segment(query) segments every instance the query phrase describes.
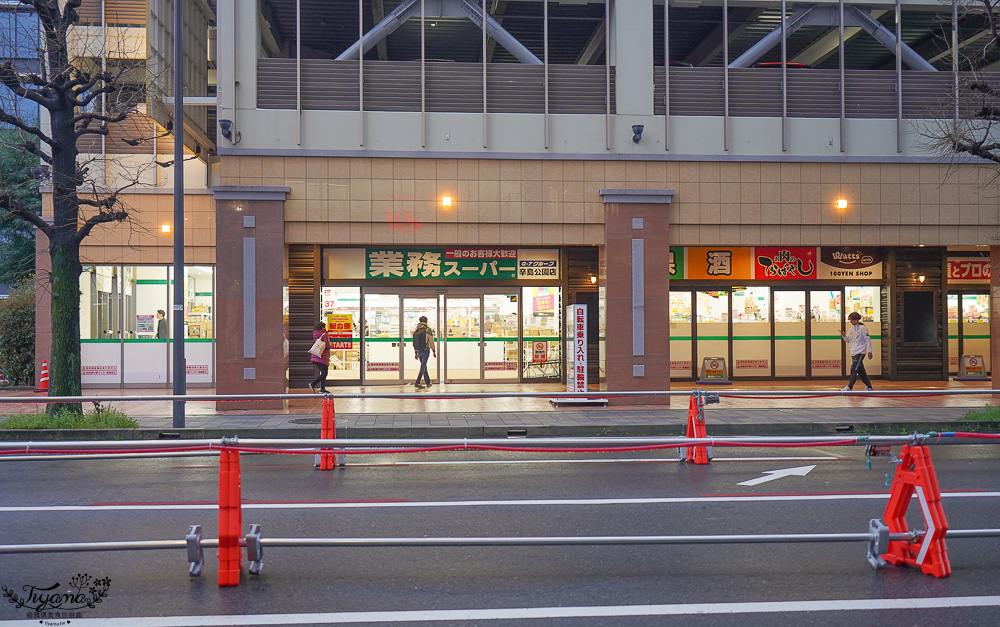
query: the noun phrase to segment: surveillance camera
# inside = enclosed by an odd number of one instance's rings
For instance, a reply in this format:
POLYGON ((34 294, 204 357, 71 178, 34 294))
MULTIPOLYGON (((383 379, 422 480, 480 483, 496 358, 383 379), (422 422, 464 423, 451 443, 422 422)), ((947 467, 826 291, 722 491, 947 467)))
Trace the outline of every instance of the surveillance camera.
POLYGON ((633 135, 632 138, 633 142, 637 143, 641 140, 641 136, 644 129, 644 125, 638 124, 632 126, 633 135))
POLYGON ((220 119, 219 124, 221 131, 222 136, 228 139, 232 139, 232 121, 228 119, 220 119))

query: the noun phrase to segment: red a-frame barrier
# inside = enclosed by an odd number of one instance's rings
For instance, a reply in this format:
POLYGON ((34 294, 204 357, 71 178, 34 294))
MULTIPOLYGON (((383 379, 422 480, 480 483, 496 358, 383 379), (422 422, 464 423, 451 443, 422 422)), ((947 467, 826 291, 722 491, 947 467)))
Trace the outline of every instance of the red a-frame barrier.
POLYGON ((948 576, 951 572, 945 542, 948 525, 940 500, 940 491, 928 447, 907 445, 902 447, 900 456, 902 461, 894 476, 888 505, 885 512, 884 519, 891 533, 910 532, 906 520, 906 512, 916 492, 926 526, 926 532, 923 537, 913 541, 890 541, 888 552, 882 556, 888 562, 894 564, 909 564, 919 567, 923 573, 939 578, 948 576))

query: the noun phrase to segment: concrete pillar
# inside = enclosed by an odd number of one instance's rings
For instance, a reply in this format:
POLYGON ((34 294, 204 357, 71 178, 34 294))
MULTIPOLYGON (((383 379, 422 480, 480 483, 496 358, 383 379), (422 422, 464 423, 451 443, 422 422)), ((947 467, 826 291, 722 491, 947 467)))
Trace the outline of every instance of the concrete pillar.
MULTIPOLYGON (((284 225, 284 203, 289 187, 224 186, 213 188, 216 202, 216 280, 217 288, 215 317, 217 394, 272 394, 285 392, 285 372, 287 365, 284 350, 282 298, 283 274, 281 267, 285 258, 284 225)), ((283 401, 247 401, 243 402, 218 402, 218 409, 282 409, 283 401)))
MULTIPOLYGON (((604 259, 604 272, 600 278, 606 290, 606 391, 668 390, 670 386, 669 349, 669 223, 667 209, 675 192, 671 190, 601 189, 600 193, 606 205, 604 259)), ((649 404, 668 404, 667 399, 654 397, 631 397, 611 400, 611 404, 622 405, 649 404)))
POLYGON ((653 3, 628 0, 615 0, 611 6, 610 25, 611 62, 614 67, 617 115, 653 115, 653 3))

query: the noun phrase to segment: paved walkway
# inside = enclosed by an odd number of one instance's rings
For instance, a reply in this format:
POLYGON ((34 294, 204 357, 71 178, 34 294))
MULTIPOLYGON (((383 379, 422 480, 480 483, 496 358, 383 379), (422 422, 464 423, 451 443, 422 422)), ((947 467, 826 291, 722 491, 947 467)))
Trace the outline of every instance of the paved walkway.
MULTIPOLYGON (((450 393, 558 392, 564 389, 554 384, 515 385, 445 384, 418 393, 410 386, 331 387, 331 391, 359 397, 336 399, 337 431, 343 437, 394 436, 446 436, 455 437, 681 433, 686 423, 688 397, 674 398, 670 406, 662 398, 653 400, 662 404, 627 407, 556 407, 546 398, 439 398, 450 393), (372 393, 404 393, 412 396, 404 399, 372 398, 372 393)), ((875 382, 881 396, 840 395, 838 381, 792 381, 788 382, 752 382, 711 388, 726 395, 719 404, 706 407, 706 422, 710 435, 803 433, 824 434, 843 432, 894 432, 965 429, 963 418, 969 410, 989 405, 993 395, 905 396, 898 393, 905 390, 954 391, 989 390, 989 382, 875 382), (729 397, 743 391, 774 391, 797 392, 793 397, 729 397)), ((282 410, 220 410, 213 401, 188 401, 185 414, 185 437, 215 437, 220 434, 259 435, 261 430, 274 437, 303 437, 319 431, 321 400, 318 396, 307 395, 286 401, 282 410)), ((109 403, 135 418, 143 429, 173 433, 172 404, 168 399, 109 403)), ((162 396, 171 392, 161 389, 85 390, 85 396, 162 396)), ((0 414, 40 410, 44 405, 0 404, 0 414)), ((4 389, 0 396, 33 396, 30 392, 4 389)), ((676 384, 673 390, 691 392, 694 384, 676 384)), ((214 389, 189 389, 189 394, 214 394, 214 389)), ((983 426, 991 430, 1000 430, 1000 422, 983 426)))

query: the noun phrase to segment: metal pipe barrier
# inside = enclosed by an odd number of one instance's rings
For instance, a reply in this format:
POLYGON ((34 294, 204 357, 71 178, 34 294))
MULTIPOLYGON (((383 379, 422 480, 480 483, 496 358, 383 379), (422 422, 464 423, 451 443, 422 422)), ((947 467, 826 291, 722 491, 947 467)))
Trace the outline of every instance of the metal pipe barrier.
MULTIPOLYGON (((613 544, 688 544, 868 541, 868 560, 876 569, 889 564, 911 564, 938 578, 951 574, 944 542, 949 533, 940 500, 940 492, 926 444, 1000 442, 1000 434, 945 432, 891 436, 818 437, 814 436, 739 437, 717 438, 706 436, 703 408, 724 398, 781 396, 802 398, 846 395, 900 397, 1000 393, 996 390, 903 390, 887 392, 774 391, 705 391, 695 390, 597 393, 489 392, 432 395, 411 393, 226 395, 43 397, 0 397, 0 402, 111 402, 130 401, 323 399, 322 439, 247 439, 227 438, 204 440, 12 443, 0 441, 0 462, 63 458, 218 454, 220 458, 219 539, 203 540, 200 526, 192 526, 184 541, 77 543, 57 545, 0 545, 0 553, 65 551, 146 550, 187 547, 190 575, 201 575, 204 563, 203 546, 219 547, 219 586, 238 585, 242 568, 242 548, 246 550, 251 575, 261 573, 264 546, 519 546, 613 544), (868 534, 774 534, 770 535, 488 538, 261 538, 261 525, 253 524, 250 533, 242 537, 239 453, 311 454, 321 470, 330 470, 335 452, 342 461, 345 454, 382 454, 451 451, 582 452, 617 452, 681 448, 680 461, 708 464, 713 447, 803 447, 866 445, 870 455, 886 456, 891 445, 902 445, 900 457, 891 460, 901 467, 894 475, 885 520, 871 519, 868 534), (536 438, 521 440, 513 447, 509 438, 445 439, 335 439, 334 398, 437 398, 446 399, 507 397, 548 398, 602 398, 606 397, 690 396, 687 437, 536 438), (919 499, 926 530, 909 530, 905 512, 915 494, 919 499)), ((951 537, 1000 537, 1000 529, 954 530, 951 537)))
POLYGON ((335 392, 308 394, 208 394, 109 396, 92 395, 86 396, 0 396, 0 404, 11 403, 53 403, 163 401, 247 401, 325 399, 432 399, 436 400, 498 398, 545 398, 596 399, 609 398, 690 396, 695 393, 725 398, 778 397, 803 398, 836 397, 845 396, 875 398, 1000 395, 1000 390, 990 389, 854 391, 808 390, 694 390, 607 391, 581 393, 575 392, 456 392, 442 393, 384 392, 335 392))
POLYGON ((75 456, 167 453, 188 454, 207 453, 220 455, 219 539, 203 539, 200 526, 192 525, 185 540, 13 545, 0 545, 0 554, 79 551, 187 549, 190 575, 199 576, 204 568, 204 547, 219 547, 219 586, 238 585, 242 568, 242 549, 246 550, 250 573, 258 576, 263 565, 263 546, 284 547, 518 546, 846 542, 863 541, 868 543, 867 559, 875 569, 892 564, 911 564, 938 578, 951 574, 944 543, 945 538, 1000 537, 1000 529, 949 530, 940 501, 940 495, 927 444, 1000 442, 1000 434, 935 432, 903 436, 810 437, 806 436, 750 436, 726 438, 694 437, 539 438, 520 441, 520 446, 509 446, 510 440, 498 438, 464 439, 249 439, 227 438, 203 440, 133 442, 121 441, 21 443, 0 442, 0 460, 52 459, 68 453, 75 456), (891 460, 901 466, 894 476, 884 520, 871 519, 868 533, 814 534, 757 534, 682 536, 644 536, 405 538, 262 538, 260 524, 251 525, 250 533, 242 536, 240 452, 299 454, 338 451, 342 454, 377 454, 455 450, 597 452, 650 450, 702 445, 731 446, 800 447, 862 445, 885 448, 895 444, 902 445, 900 457, 891 460), (926 529, 909 530, 905 513, 914 494, 918 497, 926 529))

